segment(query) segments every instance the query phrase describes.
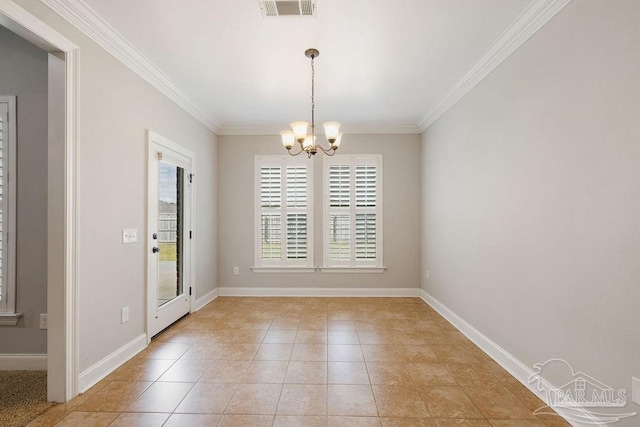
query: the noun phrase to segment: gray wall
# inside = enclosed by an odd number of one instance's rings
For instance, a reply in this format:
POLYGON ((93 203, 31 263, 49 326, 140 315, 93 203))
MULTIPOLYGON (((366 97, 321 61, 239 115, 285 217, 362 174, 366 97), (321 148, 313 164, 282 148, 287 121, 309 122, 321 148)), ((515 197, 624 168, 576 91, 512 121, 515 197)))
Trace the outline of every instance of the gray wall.
POLYGON ((197 164, 196 203, 197 226, 196 233, 197 297, 214 288, 215 281, 215 189, 214 168, 216 163, 214 134, 196 121, 104 51, 82 44, 81 49, 81 96, 82 138, 80 144, 79 238, 80 292, 80 317, 81 367, 86 369, 145 331, 147 195, 147 128, 195 152, 197 164), (138 228, 138 243, 122 245, 122 228, 138 228), (120 324, 121 307, 130 307, 130 322, 120 324))
MULTIPOLYGON (((286 154, 278 136, 219 136, 219 259, 218 282, 221 287, 331 287, 362 288, 418 288, 420 284, 420 235, 416 232, 420 227, 420 135, 345 135, 339 153, 344 154, 383 154, 384 240, 384 263, 387 269, 383 274, 340 274, 319 272, 303 274, 253 273, 250 269, 254 262, 254 155, 286 154), (233 275, 233 266, 240 267, 240 275, 233 275)), ((314 162, 314 192, 315 266, 322 265, 322 193, 322 153, 309 162, 314 162)))
POLYGON ((16 260, 16 311, 24 313, 17 326, 0 326, 0 354, 43 354, 47 353, 46 331, 39 330, 39 314, 47 312, 47 124, 47 94, 48 76, 47 53, 6 29, 0 25, 0 95, 17 95, 17 162, 16 239, 17 243, 16 260))
MULTIPOLYGON (((622 0, 613 2, 573 1, 423 135, 423 270, 430 269, 430 280, 422 283, 425 290, 528 366, 554 358, 566 359, 575 368, 615 388, 627 388, 630 403, 631 375, 640 377, 640 341, 637 328, 640 323, 640 191, 640 50, 640 1, 622 0)), ((639 407, 631 403, 626 409, 637 411, 639 407)), ((620 425, 636 425, 637 419, 620 425)))
POLYGON ((39 1, 17 0, 19 4, 80 47, 79 77, 78 217, 79 285, 79 367, 81 373, 145 332, 146 281, 147 177, 147 129, 151 130, 195 152, 197 157, 197 227, 196 231, 197 297, 215 288, 216 268, 216 136, 141 78, 86 37, 39 1), (138 243, 122 245, 122 228, 138 228, 138 243), (124 324, 119 323, 121 307, 130 307, 130 321, 124 324))

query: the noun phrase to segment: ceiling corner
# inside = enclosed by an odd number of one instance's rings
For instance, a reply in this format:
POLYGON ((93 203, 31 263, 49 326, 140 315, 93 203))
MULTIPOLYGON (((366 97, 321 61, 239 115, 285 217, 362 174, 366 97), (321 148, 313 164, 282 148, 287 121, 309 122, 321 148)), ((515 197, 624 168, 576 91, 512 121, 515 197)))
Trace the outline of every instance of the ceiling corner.
POLYGON ((82 0, 40 0, 105 50, 175 103, 182 109, 213 132, 218 133, 221 127, 214 115, 174 82, 139 51, 126 39, 82 0))
POLYGON ((425 131, 495 69, 568 4, 572 0, 533 0, 527 7, 487 50, 458 80, 442 97, 438 99, 434 106, 421 117, 417 124, 420 133, 425 131))

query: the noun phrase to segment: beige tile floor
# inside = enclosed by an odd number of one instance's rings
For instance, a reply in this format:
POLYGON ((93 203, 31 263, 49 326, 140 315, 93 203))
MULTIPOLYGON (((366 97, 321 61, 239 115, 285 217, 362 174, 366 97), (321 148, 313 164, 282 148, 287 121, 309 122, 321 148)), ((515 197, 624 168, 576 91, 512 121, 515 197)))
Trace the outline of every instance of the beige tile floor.
POLYGON ((544 404, 422 301, 416 298, 243 298, 220 297, 198 312, 184 318, 155 338, 149 347, 85 393, 66 404, 56 406, 32 422, 30 426, 354 426, 568 426, 557 416, 536 417, 532 412, 544 404))

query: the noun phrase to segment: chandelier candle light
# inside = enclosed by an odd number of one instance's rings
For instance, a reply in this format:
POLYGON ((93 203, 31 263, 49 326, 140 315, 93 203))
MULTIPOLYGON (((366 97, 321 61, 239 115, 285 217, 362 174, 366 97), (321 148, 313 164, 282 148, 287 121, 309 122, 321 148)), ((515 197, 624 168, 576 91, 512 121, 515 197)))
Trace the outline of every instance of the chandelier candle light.
POLYGON ((337 122, 327 122, 323 124, 326 138, 331 146, 327 149, 316 143, 315 128, 315 78, 314 59, 319 56, 319 50, 311 48, 306 50, 305 54, 311 61, 312 78, 311 93, 311 133, 307 134, 309 123, 305 121, 299 121, 291 123, 291 130, 285 130, 280 132, 283 145, 291 156, 296 156, 304 152, 310 157, 316 154, 319 149, 328 156, 333 156, 340 145, 342 134, 339 130, 341 124, 337 122), (291 152, 295 141, 299 142, 301 150, 295 153, 291 152))

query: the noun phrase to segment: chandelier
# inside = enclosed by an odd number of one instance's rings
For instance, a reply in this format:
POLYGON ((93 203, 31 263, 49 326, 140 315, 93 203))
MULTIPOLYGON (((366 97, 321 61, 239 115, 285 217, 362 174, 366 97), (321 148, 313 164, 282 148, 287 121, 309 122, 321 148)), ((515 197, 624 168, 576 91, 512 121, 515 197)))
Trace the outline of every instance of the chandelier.
POLYGON ((329 148, 325 148, 316 142, 315 127, 315 78, 314 59, 319 56, 319 50, 311 48, 305 51, 305 56, 311 59, 311 134, 308 133, 308 129, 309 123, 305 121, 298 121, 291 123, 291 130, 285 130, 280 133, 283 145, 291 156, 296 156, 304 152, 308 155, 309 158, 320 150, 325 154, 329 156, 333 156, 340 145, 342 134, 339 130, 341 124, 337 122, 327 122, 323 124, 325 135, 329 144, 329 148), (294 153, 291 151, 296 140, 300 145, 300 151, 294 153))

